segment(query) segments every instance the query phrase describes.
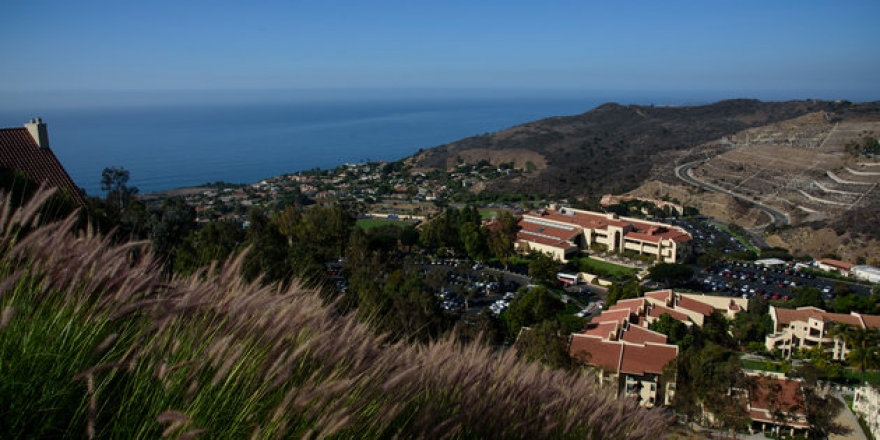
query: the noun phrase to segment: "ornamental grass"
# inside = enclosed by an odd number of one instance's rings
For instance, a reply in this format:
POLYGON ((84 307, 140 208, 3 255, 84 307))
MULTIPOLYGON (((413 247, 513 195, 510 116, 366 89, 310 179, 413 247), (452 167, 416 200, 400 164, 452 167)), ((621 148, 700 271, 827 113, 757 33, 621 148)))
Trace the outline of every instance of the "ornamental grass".
POLYGON ((452 336, 426 344, 396 343, 371 331, 368 325, 324 302, 319 292, 294 285, 287 287, 245 281, 239 274, 247 253, 187 277, 166 278, 145 241, 116 245, 106 236, 76 229, 76 218, 40 225, 41 205, 52 191, 42 191, 21 208, 13 209, 6 195, 0 195, 0 403, 0 432, 12 438, 80 437, 131 438, 571 438, 622 439, 663 438, 671 431, 672 419, 665 411, 641 409, 635 400, 621 398, 583 374, 554 370, 520 361, 512 350, 498 350, 475 343, 463 346, 452 336))

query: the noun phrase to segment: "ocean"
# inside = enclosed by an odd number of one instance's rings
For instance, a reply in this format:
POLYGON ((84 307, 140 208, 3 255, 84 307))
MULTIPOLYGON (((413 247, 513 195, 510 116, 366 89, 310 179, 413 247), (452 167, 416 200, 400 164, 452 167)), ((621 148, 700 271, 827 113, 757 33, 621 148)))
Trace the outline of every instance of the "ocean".
POLYGON ((316 168, 329 169, 345 163, 382 160, 394 161, 435 146, 547 117, 581 114, 602 103, 583 96, 524 97, 395 99, 317 100, 306 102, 275 100, 263 102, 132 106, 123 104, 88 108, 64 107, 41 109, 37 114, 7 109, 0 110, 0 127, 20 127, 31 118, 41 117, 48 126, 50 146, 76 183, 90 195, 100 195, 101 171, 107 167, 124 167, 132 174, 129 183, 145 193, 222 181, 234 183, 252 183, 265 178, 316 168))

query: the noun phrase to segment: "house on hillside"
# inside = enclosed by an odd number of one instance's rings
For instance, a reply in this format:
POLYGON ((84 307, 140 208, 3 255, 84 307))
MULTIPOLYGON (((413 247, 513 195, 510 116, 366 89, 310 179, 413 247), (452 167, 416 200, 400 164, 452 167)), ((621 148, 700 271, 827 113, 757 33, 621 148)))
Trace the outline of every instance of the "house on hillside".
POLYGON ((84 196, 50 148, 47 127, 41 119, 33 119, 20 128, 6 128, 0 129, 0 172, 15 179, 15 173, 21 173, 34 183, 57 188, 79 207, 84 207, 86 204, 84 196))
POLYGON ((784 358, 790 358, 792 354, 802 348, 810 349, 820 345, 826 351, 831 353, 833 360, 845 360, 850 351, 841 337, 834 335, 832 330, 839 325, 843 325, 861 329, 880 329, 880 316, 872 315, 866 315, 855 312, 850 314, 830 313, 816 307, 801 307, 793 310, 770 306, 769 313, 774 324, 773 333, 766 336, 765 341, 765 346, 768 351, 779 350, 784 358))
POLYGON ((518 224, 520 229, 516 239, 516 248, 523 252, 534 250, 548 253, 560 261, 566 261, 580 250, 596 247, 612 252, 632 252, 642 255, 650 255, 663 262, 674 263, 681 261, 691 250, 690 245, 691 235, 683 229, 662 223, 652 222, 609 214, 553 206, 528 213, 524 213, 518 224))

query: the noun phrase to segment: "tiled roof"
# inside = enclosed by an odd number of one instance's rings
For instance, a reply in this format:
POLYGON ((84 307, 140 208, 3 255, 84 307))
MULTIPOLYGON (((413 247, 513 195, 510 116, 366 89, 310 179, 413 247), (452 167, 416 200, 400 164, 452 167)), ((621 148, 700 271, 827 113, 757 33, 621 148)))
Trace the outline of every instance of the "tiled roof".
POLYGON ((620 323, 629 319, 630 313, 628 309, 619 309, 617 310, 608 310, 604 311, 598 316, 592 319, 592 322, 596 323, 605 322, 615 322, 620 323))
POLYGON ((709 316, 714 312, 714 308, 710 305, 703 303, 697 301, 687 297, 679 296, 676 301, 675 307, 678 309, 684 309, 696 312, 701 314, 705 316, 709 316))
POLYGON ((630 218, 620 218, 614 215, 585 211, 566 209, 565 214, 551 209, 547 209, 523 218, 531 217, 542 220, 574 225, 593 230, 606 230, 611 226, 626 229, 630 229, 629 233, 640 234, 638 239, 645 241, 652 241, 656 242, 662 239, 672 240, 678 242, 690 241, 692 237, 685 231, 672 227, 664 227, 630 218))
POLYGON ((517 241, 520 241, 528 243, 534 243, 557 248, 565 250, 576 247, 575 245, 569 242, 550 237, 546 237, 538 235, 533 235, 527 232, 519 231, 517 234, 517 241))
POLYGON ((629 310, 630 313, 634 314, 638 314, 639 310, 644 308, 645 304, 644 300, 640 298, 632 298, 634 299, 621 300, 616 303, 609 308, 609 310, 620 310, 622 309, 629 310))
POLYGON ((624 373, 641 375, 647 373, 661 374, 665 366, 671 361, 675 359, 678 353, 678 347, 674 345, 648 343, 644 344, 624 344, 623 353, 620 372, 624 373))
MULTIPOLYGON (((754 376, 758 386, 753 387, 753 392, 749 392, 750 417, 754 420, 761 421, 773 422, 772 411, 777 410, 787 413, 803 415, 802 397, 800 393, 800 381, 787 379, 780 379, 763 376, 754 376), (778 387, 779 392, 776 396, 772 396, 771 387, 778 387), (774 405, 770 403, 775 399, 778 403, 774 405)), ((790 426, 800 426, 802 422, 791 420, 786 423, 790 426)))
POLYGON ((880 316, 861 315, 857 313, 852 314, 832 313, 813 307, 802 307, 794 310, 774 307, 771 310, 776 314, 777 322, 781 324, 786 325, 797 321, 804 322, 808 322, 810 318, 827 323, 834 322, 852 326, 862 328, 870 322, 875 325, 880 324, 880 316))
POLYGON ((580 334, 595 336, 605 339, 610 339, 615 337, 620 323, 608 321, 609 322, 592 323, 588 324, 585 330, 581 330, 580 334))
POLYGON ((643 344, 647 342, 651 342, 661 344, 666 344, 668 341, 668 337, 662 334, 642 327, 631 325, 626 331, 622 333, 621 339, 626 342, 638 344, 643 344))
POLYGON ((38 184, 45 183, 52 187, 56 187, 68 194, 74 202, 81 206, 85 206, 85 200, 77 187, 49 147, 41 148, 25 127, 0 129, 0 168, 23 172, 32 180, 38 184))
POLYGON ((880 328, 880 316, 872 315, 860 315, 864 321, 866 327, 874 329, 880 328))
POLYGON ((649 316, 653 318, 660 318, 664 314, 669 314, 673 318, 677 320, 682 321, 686 323, 691 322, 690 317, 683 313, 668 307, 656 305, 649 311, 649 316))
POLYGON ((623 342, 607 341, 595 336, 576 334, 572 335, 569 351, 571 357, 585 363, 606 371, 614 372, 618 372, 620 367, 621 357, 623 350, 623 342))
POLYGON ((855 264, 833 259, 821 259, 818 263, 825 265, 848 271, 855 265, 855 264))
POLYGON ((663 290, 644 293, 644 298, 649 298, 657 300, 664 302, 664 303, 668 301, 672 294, 672 290, 663 290))

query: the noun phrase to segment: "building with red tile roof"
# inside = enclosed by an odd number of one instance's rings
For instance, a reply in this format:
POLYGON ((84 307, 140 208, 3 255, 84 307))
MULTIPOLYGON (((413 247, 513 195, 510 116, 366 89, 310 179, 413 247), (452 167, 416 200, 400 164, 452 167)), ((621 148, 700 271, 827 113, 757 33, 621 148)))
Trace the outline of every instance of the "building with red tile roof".
POLYGON ((811 349, 817 346, 823 347, 825 351, 830 352, 834 360, 845 360, 850 350, 843 339, 834 333, 835 328, 841 325, 861 329, 880 329, 880 316, 872 315, 865 315, 855 312, 850 314, 830 313, 816 307, 802 307, 795 309, 787 309, 770 306, 769 314, 774 324, 774 332, 765 337, 765 346, 768 351, 779 350, 784 357, 790 358, 793 353, 800 349, 811 349))
POLYGON ((849 276, 851 269, 855 266, 854 264, 834 259, 827 258, 819 260, 816 264, 818 268, 824 271, 831 272, 836 272, 841 274, 845 276, 849 276))
POLYGON ((668 405, 672 401, 675 380, 662 377, 664 370, 674 362, 678 353, 678 346, 666 344, 664 336, 639 327, 632 326, 629 330, 622 331, 622 337, 615 340, 584 333, 573 334, 570 341, 569 353, 572 358, 592 368, 600 382, 616 384, 619 393, 638 399, 642 406, 653 407, 659 404, 668 405))
POLYGON ((519 222, 521 230, 517 237, 517 250, 538 250, 549 253, 561 261, 566 261, 572 253, 571 246, 575 246, 576 250, 599 246, 611 252, 631 251, 644 255, 653 255, 660 261, 674 263, 681 260, 690 250, 689 242, 693 239, 685 230, 666 224, 624 217, 619 217, 615 214, 609 214, 566 208, 551 207, 524 214, 519 222))
POLYGON ((764 375, 750 374, 749 378, 755 382, 754 386, 748 388, 747 412, 752 421, 753 429, 766 433, 774 432, 779 429, 783 430, 787 429, 790 435, 804 434, 809 428, 809 424, 803 404, 803 395, 801 387, 801 380, 764 375))
POLYGON ((33 182, 57 188, 79 206, 85 206, 85 200, 80 190, 73 181, 50 148, 46 124, 40 119, 34 119, 20 128, 8 128, 0 129, 0 170, 11 172, 20 172, 27 176, 33 182))

